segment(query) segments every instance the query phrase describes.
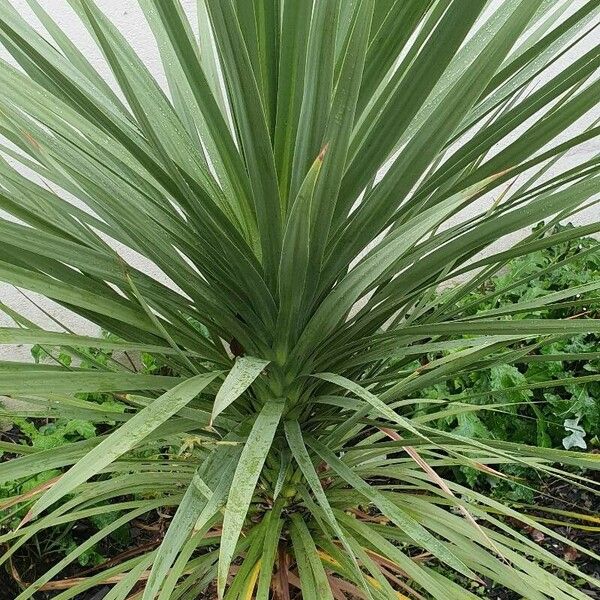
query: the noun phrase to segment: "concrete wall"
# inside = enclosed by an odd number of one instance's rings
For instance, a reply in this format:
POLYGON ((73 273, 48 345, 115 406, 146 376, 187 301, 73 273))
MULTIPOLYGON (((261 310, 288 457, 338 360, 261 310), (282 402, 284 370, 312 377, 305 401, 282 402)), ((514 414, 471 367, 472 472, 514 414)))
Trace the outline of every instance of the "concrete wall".
MULTIPOLYGON (((97 0, 99 5, 120 29, 134 46, 159 81, 164 84, 164 75, 154 40, 141 12, 136 0, 97 0)), ((66 0, 42 0, 41 4, 47 8, 77 45, 89 57, 100 72, 109 80, 113 79, 100 53, 83 27, 74 15, 66 0)), ((56 325, 20 293, 9 286, 0 284, 0 300, 26 314, 45 327, 56 329, 56 325)), ((64 309, 30 294, 33 299, 47 309, 56 317, 81 333, 95 333, 95 328, 84 320, 64 309)), ((600 141, 596 140, 572 151, 556 168, 561 170, 566 166, 578 164, 600 152, 600 141)), ((546 76, 549 77, 560 69, 561 65, 572 60, 578 53, 584 52, 600 42, 599 33, 588 37, 580 47, 550 69, 546 76)), ((27 0, 10 0, 13 6, 19 10, 33 24, 38 23, 28 6, 27 0)), ((129 253, 128 259, 136 266, 159 275, 156 268, 141 257, 129 253)), ((569 8, 565 15, 569 14, 582 4, 584 0, 556 0, 554 7, 558 7, 564 1, 569 8)), ((600 217, 597 209, 580 214, 576 222, 589 222, 600 217)), ((591 123, 600 117, 600 110, 596 110, 586 116, 582 123, 578 123, 574 129, 591 123)), ((183 0, 183 4, 194 24, 195 20, 195 0, 183 0)), ((29 354, 28 348, 23 348, 16 352, 10 349, 10 358, 26 358, 29 354)), ((0 327, 12 324, 10 320, 0 314, 0 327)), ((510 244, 518 235, 500 241, 499 246, 510 244)), ((505 0, 491 0, 490 9, 499 5, 505 0)), ((7 355, 0 348, 0 358, 7 355)), ((492 199, 483 199, 483 204, 488 203, 492 199)))

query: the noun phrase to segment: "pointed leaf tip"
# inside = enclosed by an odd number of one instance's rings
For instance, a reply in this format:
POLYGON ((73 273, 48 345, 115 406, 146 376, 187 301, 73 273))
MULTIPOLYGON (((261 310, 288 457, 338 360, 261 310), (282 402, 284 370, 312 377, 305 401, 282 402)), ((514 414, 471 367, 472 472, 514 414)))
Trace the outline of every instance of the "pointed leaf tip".
POLYGON ((318 161, 323 162, 324 158, 325 155, 329 147, 329 142, 327 142, 322 148, 317 158, 318 161))
POLYGON ((255 380, 269 363, 270 361, 250 356, 238 357, 235 363, 219 390, 215 399, 211 416, 209 427, 212 427, 213 423, 217 416, 231 404, 252 385, 255 380))
POLYGON ((16 528, 15 531, 19 530, 30 522, 35 518, 33 513, 31 509, 21 521, 16 528))

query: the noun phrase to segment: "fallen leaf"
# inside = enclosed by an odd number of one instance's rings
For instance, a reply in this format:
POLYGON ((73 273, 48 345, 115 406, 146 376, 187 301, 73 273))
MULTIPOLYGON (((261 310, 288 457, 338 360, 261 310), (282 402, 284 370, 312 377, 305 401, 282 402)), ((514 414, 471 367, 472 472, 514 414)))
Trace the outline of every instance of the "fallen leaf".
POLYGON ((579 552, 573 547, 570 546, 565 549, 563 556, 564 560, 568 562, 574 562, 579 556, 579 552))
POLYGON ((531 533, 531 537, 534 541, 538 543, 542 542, 545 538, 545 536, 541 531, 534 529, 533 529, 531 533))

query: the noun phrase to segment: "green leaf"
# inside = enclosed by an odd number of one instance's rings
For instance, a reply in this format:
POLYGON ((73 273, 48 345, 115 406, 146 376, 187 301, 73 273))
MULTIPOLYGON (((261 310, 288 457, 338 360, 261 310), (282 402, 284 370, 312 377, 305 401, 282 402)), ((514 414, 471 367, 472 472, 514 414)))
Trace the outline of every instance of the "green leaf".
MULTIPOLYGON (((330 108, 334 82, 335 32, 339 9, 339 0, 324 0, 320 2, 308 2, 314 5, 306 49, 306 66, 304 71, 303 94, 297 129, 301 134, 296 136, 291 175, 291 187, 289 195, 292 198, 296 196, 305 177, 326 142, 323 137, 330 108)), ((310 15, 305 14, 305 19, 310 15)))
POLYGON ((300 2, 283 2, 277 97, 277 110, 274 137, 274 149, 282 209, 284 216, 287 212, 292 172, 293 154, 298 134, 298 127, 303 97, 307 47, 313 4, 311 0, 300 2))
POLYGON ((149 390, 158 390, 172 388, 181 382, 181 378, 177 377, 126 373, 120 372, 72 371, 49 372, 41 367, 39 371, 33 370, 24 378, 22 373, 19 369, 4 371, 0 371, 0 393, 7 395, 47 394, 52 393, 56 394, 89 392, 93 393, 98 392, 149 390))
POLYGON ((330 373, 321 373, 314 376, 342 387, 352 392, 368 403, 372 407, 380 414, 391 421, 400 425, 415 435, 422 436, 422 434, 414 427, 410 421, 399 415, 376 396, 361 386, 341 376, 330 373))
POLYGON ((386 498, 382 493, 359 477, 332 452, 318 441, 312 439, 307 441, 339 476, 371 502, 398 527, 409 535, 411 539, 421 547, 428 550, 441 561, 467 577, 477 580, 478 578, 467 566, 452 553, 451 549, 434 537, 426 528, 405 512, 386 498))
POLYGON ((266 402, 258 415, 242 451, 232 482, 225 510, 219 557, 218 578, 218 588, 219 598, 223 597, 228 574, 237 543, 243 528, 261 471, 271 446, 284 409, 284 403, 280 401, 266 402))
POLYGON ((233 367, 227 375, 216 396, 214 402, 211 417, 211 424, 221 412, 222 412, 246 391, 269 363, 270 361, 248 356, 244 356, 236 359, 233 367))
POLYGON ((206 459, 202 465, 195 473, 190 484, 185 493, 153 561, 151 572, 144 589, 144 600, 155 598, 167 576, 178 554, 189 537, 191 533, 203 532, 218 511, 219 507, 223 504, 229 490, 229 486, 235 463, 231 455, 233 451, 230 446, 223 452, 214 452, 212 456, 206 459), (216 486, 213 492, 203 479, 208 475, 209 484, 216 486))
POLYGON ((109 339, 84 336, 79 336, 72 333, 65 333, 46 331, 39 329, 27 329, 2 327, 0 331, 0 344, 40 344, 54 346, 79 346, 87 348, 96 348, 102 350, 106 350, 142 352, 170 355, 179 353, 175 349, 165 346, 137 344, 133 342, 117 341, 109 339))
POLYGON ((231 103, 249 176, 260 235, 263 264, 268 281, 274 282, 278 257, 281 248, 282 222, 276 171, 266 114, 241 31, 231 2, 222 2, 214 0, 205 0, 221 55, 223 70, 227 83, 231 90, 231 103))
POLYGON ((321 482, 306 448, 300 426, 297 421, 285 421, 284 425, 286 437, 294 458, 300 467, 309 486, 325 515, 327 522, 346 550, 354 566, 354 571, 364 591, 368 598, 373 598, 366 581, 363 576, 353 550, 343 531, 338 523, 321 484, 321 482))
POLYGON ((133 448, 159 426, 170 418, 180 409, 185 406, 218 376, 218 372, 195 376, 181 383, 158 398, 149 406, 143 409, 88 453, 64 474, 56 484, 49 490, 33 505, 28 514, 28 519, 32 519, 103 469, 117 458, 133 448))
MULTIPOLYGON (((318 555, 314 541, 306 525, 299 514, 293 514, 291 521, 292 525, 291 532, 294 549, 298 563, 307 564, 311 572, 314 579, 314 588, 315 598, 326 600, 333 600, 333 596, 324 567, 318 555)), ((301 580, 302 578, 302 567, 301 570, 301 580)))

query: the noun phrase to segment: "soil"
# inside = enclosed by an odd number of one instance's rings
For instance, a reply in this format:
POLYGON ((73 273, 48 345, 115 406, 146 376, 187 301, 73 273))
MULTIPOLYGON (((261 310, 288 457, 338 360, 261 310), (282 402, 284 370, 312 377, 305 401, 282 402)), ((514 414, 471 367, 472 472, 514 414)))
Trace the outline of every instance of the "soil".
MULTIPOLYGON (((560 480, 556 480, 546 483, 535 500, 535 505, 541 508, 547 508, 599 516, 600 512, 600 501, 597 495, 560 480)), ((580 553, 570 545, 560 542, 520 522, 515 521, 510 524, 520 530, 551 553, 576 566, 581 571, 600 581, 600 563, 584 554, 580 553)), ((553 530, 574 543, 600 556, 600 534, 566 526, 547 525, 553 530)), ((493 587, 489 581, 489 586, 481 595, 488 600, 522 600, 522 596, 505 588, 493 587)), ((592 599, 600 600, 600 590, 593 588, 588 584, 567 575, 567 580, 592 599)), ((531 512, 541 518, 553 518, 552 514, 540 510, 531 512)), ((600 472, 585 474, 589 479, 600 482, 600 472)), ((567 521, 567 518, 556 515, 557 520, 567 521)))
MULTIPOLYGON (((560 510, 584 513, 596 516, 600 515, 600 499, 593 492, 577 488, 563 481, 553 481, 542 491, 546 494, 538 498, 536 504, 541 507, 547 507, 560 510)), ((569 562, 574 564, 583 572, 595 578, 600 582, 600 562, 578 552, 572 547, 557 541, 538 532, 533 531, 529 533, 532 538, 549 551, 569 562)), ((574 543, 600 556, 600 533, 587 531, 567 526, 553 526, 552 529, 574 543)), ((600 590, 594 590, 585 584, 577 588, 591 597, 600 600, 600 590)), ((588 478, 600 483, 600 472, 587 473, 588 478)), ((547 513, 538 512, 539 517, 553 517, 547 513)), ((558 519, 567 520, 559 516, 558 519)))

